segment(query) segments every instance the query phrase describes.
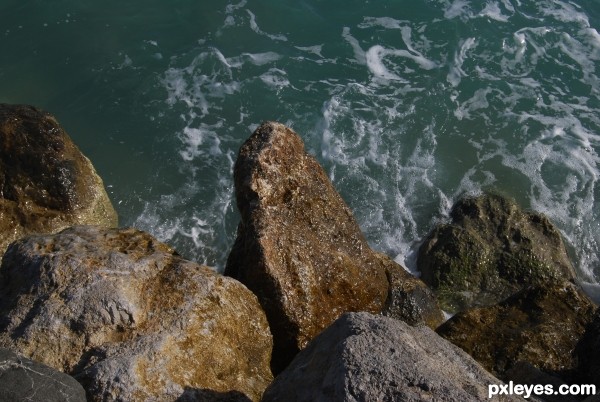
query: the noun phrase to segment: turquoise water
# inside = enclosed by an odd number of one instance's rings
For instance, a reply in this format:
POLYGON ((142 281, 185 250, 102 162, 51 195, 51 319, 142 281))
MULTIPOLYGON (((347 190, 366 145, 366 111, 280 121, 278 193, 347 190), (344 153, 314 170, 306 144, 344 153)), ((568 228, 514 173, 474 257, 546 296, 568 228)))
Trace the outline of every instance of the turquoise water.
POLYGON ((320 161, 354 212, 371 245, 414 270, 414 249, 435 223, 445 220, 452 204, 461 196, 494 189, 517 199, 523 206, 544 212, 559 226, 571 249, 583 282, 600 283, 600 197, 599 178, 600 124, 599 73, 600 47, 600 1, 524 0, 481 1, 453 0, 339 1, 243 0, 239 2, 186 0, 54 1, 0 0, 0 102, 33 104, 54 113, 102 176, 124 226, 140 227, 175 247, 183 255, 221 270, 234 239, 238 216, 233 198, 232 169, 238 148, 262 120, 278 120, 293 127, 304 139, 307 150, 320 161))

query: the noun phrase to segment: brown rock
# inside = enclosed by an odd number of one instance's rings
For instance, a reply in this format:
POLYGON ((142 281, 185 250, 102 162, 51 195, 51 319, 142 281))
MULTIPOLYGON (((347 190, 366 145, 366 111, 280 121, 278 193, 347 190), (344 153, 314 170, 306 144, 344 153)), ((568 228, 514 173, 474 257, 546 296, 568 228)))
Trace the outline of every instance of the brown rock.
POLYGON ((117 226, 117 216, 103 186, 90 161, 81 153, 58 123, 54 117, 31 106, 0 104, 0 254, 4 252, 9 243, 28 234, 37 233, 55 233, 69 226, 80 224, 94 224, 112 227, 117 226))
POLYGON ((424 282, 412 275, 388 256, 379 253, 375 253, 377 257, 385 268, 389 283, 389 293, 382 314, 389 317, 399 319, 411 325, 415 325, 424 324, 435 330, 444 321, 444 317, 433 291, 427 287, 424 282))
POLYGON ((569 282, 558 284, 526 288, 498 305, 484 308, 475 308, 459 313, 438 328, 437 332, 443 337, 460 347, 472 356, 487 369, 500 378, 506 380, 506 372, 520 362, 525 362, 547 373, 565 379, 569 379, 577 366, 577 357, 574 352, 576 345, 583 334, 586 326, 591 321, 596 307, 576 286, 569 282))
POLYGON ((242 215, 236 241, 227 262, 226 274, 237 278, 256 294, 267 315, 274 339, 274 350, 272 365, 274 372, 280 372, 300 349, 344 312, 354 311, 381 312, 385 306, 389 291, 385 263, 370 249, 352 214, 317 161, 305 152, 303 142, 295 132, 279 123, 268 122, 261 125, 241 147, 234 169, 237 205, 242 215))
POLYGON ((420 247, 417 264, 423 279, 436 293, 444 310, 454 312, 477 306, 493 305, 527 286, 574 279, 575 273, 558 230, 546 217, 540 214, 522 211, 515 202, 498 195, 485 194, 478 197, 468 197, 460 200, 451 211, 452 223, 437 226, 420 247))
POLYGON ((272 379, 269 367, 272 342, 266 319, 255 296, 236 280, 216 274, 213 270, 182 259, 171 249, 145 233, 133 229, 119 230, 79 225, 55 235, 32 236, 13 243, 6 252, 0 271, 0 345, 18 351, 28 357, 75 376, 85 386, 89 400, 175 400, 191 389, 224 393, 242 393, 252 400, 259 400, 264 389, 272 379))

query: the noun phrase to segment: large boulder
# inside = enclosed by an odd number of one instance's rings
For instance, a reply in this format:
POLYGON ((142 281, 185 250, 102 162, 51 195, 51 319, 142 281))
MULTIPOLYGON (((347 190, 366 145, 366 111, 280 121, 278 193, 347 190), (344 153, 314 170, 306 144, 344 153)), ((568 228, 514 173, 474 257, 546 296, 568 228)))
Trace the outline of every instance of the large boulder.
POLYGON ((68 375, 47 366, 23 357, 7 349, 0 348, 0 402, 24 401, 35 402, 86 402, 86 394, 81 385, 73 378, 68 375))
POLYGON ((91 224, 112 227, 117 227, 117 216, 103 186, 102 181, 95 171, 91 163, 74 144, 52 115, 30 106, 0 104, 0 256, 5 250, 9 243, 28 234, 43 233, 55 233, 67 227, 78 224, 91 224))
POLYGON ((417 265, 422 274, 421 278, 435 291, 442 306, 447 311, 454 312, 475 306, 486 306, 495 304, 527 286, 564 280, 573 280, 575 273, 558 230, 544 215, 522 211, 515 202, 498 195, 485 194, 478 197, 468 197, 459 201, 451 211, 452 223, 438 225, 430 234, 419 249, 417 265))
POLYGON ((256 402, 272 379, 269 365, 272 343, 267 321, 255 296, 236 280, 217 274, 211 269, 182 259, 171 249, 146 233, 132 229, 108 229, 79 225, 54 235, 30 236, 12 244, 5 253, 0 270, 0 345, 18 351, 28 357, 75 376, 85 387, 90 400, 174 400, 192 389, 225 393, 236 390, 256 402))
POLYGON ((276 373, 285 367, 299 350, 344 312, 353 311, 381 312, 386 305, 389 289, 386 265, 369 247, 350 210, 336 191, 323 169, 314 158, 305 152, 302 140, 294 131, 279 123, 268 122, 262 124, 241 147, 234 169, 236 198, 241 217, 236 240, 228 259, 225 273, 239 280, 255 293, 267 315, 274 339, 272 367, 276 373))
MULTIPOLYGON (((462 350, 441 338, 426 326, 412 327, 399 320, 363 313, 346 313, 312 341, 273 382, 265 392, 262 402, 341 401, 378 401, 382 402, 405 401, 479 401, 488 400, 489 393, 488 386, 502 383, 486 371, 462 350)), ((507 396, 491 400, 521 400, 520 398, 507 396)))
POLYGON ((592 320, 596 307, 585 294, 569 281, 558 284, 528 287, 495 306, 475 308, 459 313, 439 327, 437 331, 440 335, 466 351, 488 370, 503 380, 513 379, 505 374, 519 363, 524 362, 546 373, 569 381, 578 367, 578 358, 574 351, 587 326, 592 320))

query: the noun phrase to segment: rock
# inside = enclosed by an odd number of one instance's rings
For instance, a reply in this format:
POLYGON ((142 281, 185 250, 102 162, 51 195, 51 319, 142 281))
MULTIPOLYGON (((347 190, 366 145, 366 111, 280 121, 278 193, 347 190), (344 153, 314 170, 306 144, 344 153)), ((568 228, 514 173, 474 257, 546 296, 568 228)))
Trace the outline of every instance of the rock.
MULTIPOLYGON (((501 383, 461 350, 438 336, 428 326, 412 327, 401 321, 365 313, 346 313, 312 341, 273 382, 264 393, 263 402, 338 401, 378 401, 382 402, 403 401, 479 401, 488 400, 488 385, 501 383)), ((522 400, 515 397, 506 397, 491 400, 522 400)))
MULTIPOLYGON (((505 373, 504 377, 506 382, 513 381, 514 384, 518 384, 531 386, 542 385, 546 388, 547 384, 552 386, 552 390, 559 390, 561 386, 567 385, 564 381, 557 377, 548 374, 540 370, 527 362, 519 361, 505 373)), ((544 389, 544 392, 538 396, 543 397, 543 402, 576 402, 580 400, 577 396, 571 395, 553 395, 551 392, 544 389)))
POLYGON ((385 264, 369 247, 352 214, 317 161, 305 152, 302 140, 295 132, 279 123, 268 122, 262 124, 241 147, 234 169, 236 197, 241 216, 236 240, 227 262, 225 273, 239 280, 256 294, 268 318, 274 341, 272 367, 275 374, 282 370, 299 350, 344 312, 353 311, 382 312, 390 290, 385 264))
POLYGON ((113 227, 117 227, 117 216, 103 186, 102 181, 95 171, 91 163, 77 148, 52 115, 30 106, 0 104, 0 256, 11 242, 28 234, 43 233, 55 233, 67 227, 78 224, 93 224, 113 227))
POLYGON ((422 274, 422 278, 436 293, 443 309, 452 312, 460 311, 470 307, 493 305, 527 286, 566 279, 573 280, 575 274, 559 232, 545 216, 535 213, 524 212, 512 201, 497 195, 486 194, 475 198, 466 198, 458 202, 451 212, 452 223, 440 225, 434 229, 419 249, 417 265, 422 274))
POLYGON ((385 267, 390 285, 388 289, 389 293, 385 306, 381 313, 386 316, 404 321, 410 325, 417 325, 424 324, 433 329, 437 328, 444 320, 444 316, 432 291, 425 283, 409 273, 401 266, 389 257, 380 253, 375 253, 375 256, 380 260, 381 264, 385 267))
POLYGON ((0 348, 0 401, 5 402, 23 401, 38 402, 86 402, 85 392, 81 385, 73 378, 52 368, 22 357, 7 349, 0 348))
POLYGON ((576 348, 576 353, 579 360, 578 375, 578 382, 582 383, 587 383, 596 385, 600 392, 600 309, 598 309, 593 319, 589 324, 582 338, 576 348))
POLYGON ((132 229, 119 230, 79 225, 55 235, 31 236, 13 243, 5 253, 0 271, 0 345, 20 352, 28 357, 73 375, 83 384, 90 400, 174 400, 183 395, 186 389, 210 390, 221 393, 237 390, 256 402, 272 379, 269 365, 272 343, 267 321, 255 296, 239 282, 220 275, 208 268, 182 259, 171 249, 143 232, 132 229))
POLYGON ((437 331, 441 336, 462 348, 483 366, 501 379, 507 380, 505 373, 519 362, 526 362, 548 374, 556 376, 568 382, 577 366, 577 357, 573 352, 587 325, 592 319, 596 306, 576 286, 569 282, 558 284, 526 288, 496 306, 475 308, 459 313, 440 326, 437 331))

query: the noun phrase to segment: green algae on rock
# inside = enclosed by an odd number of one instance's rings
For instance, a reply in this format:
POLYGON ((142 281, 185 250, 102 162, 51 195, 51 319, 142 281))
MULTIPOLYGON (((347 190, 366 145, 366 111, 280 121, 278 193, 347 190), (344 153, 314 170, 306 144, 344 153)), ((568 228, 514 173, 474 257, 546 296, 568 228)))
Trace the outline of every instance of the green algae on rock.
POLYGON ((460 347, 472 356, 489 371, 501 379, 506 380, 505 373, 519 362, 526 362, 546 373, 567 379, 572 377, 578 366, 578 358, 574 351, 586 328, 592 319, 597 306, 575 285, 567 281, 528 287, 495 306, 474 308, 458 313, 436 330, 440 335, 460 347))
POLYGON ((513 201, 498 195, 486 194, 477 197, 468 197, 461 200, 451 210, 452 223, 439 225, 429 235, 419 249, 417 264, 424 282, 431 286, 436 293, 444 309, 451 312, 461 311, 472 306, 485 306, 494 304, 517 292, 527 286, 552 281, 573 280, 575 274, 559 232, 545 216, 537 213, 522 211, 513 201))
POLYGON ((102 180, 96 173, 90 161, 79 150, 52 115, 31 106, 0 104, 0 253, 4 252, 9 243, 28 234, 43 233, 55 233, 70 226, 80 224, 91 224, 112 227, 117 227, 117 215, 104 188, 102 180))

